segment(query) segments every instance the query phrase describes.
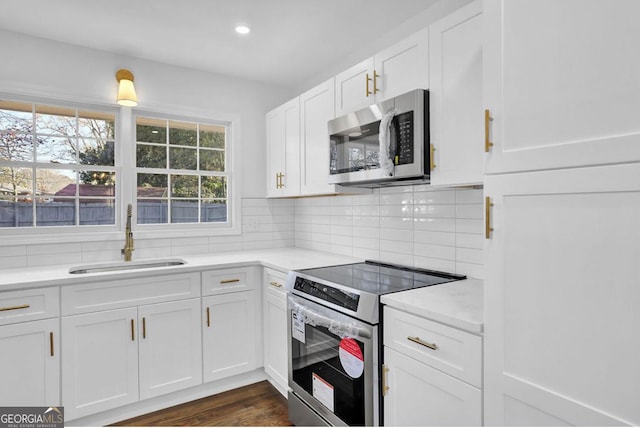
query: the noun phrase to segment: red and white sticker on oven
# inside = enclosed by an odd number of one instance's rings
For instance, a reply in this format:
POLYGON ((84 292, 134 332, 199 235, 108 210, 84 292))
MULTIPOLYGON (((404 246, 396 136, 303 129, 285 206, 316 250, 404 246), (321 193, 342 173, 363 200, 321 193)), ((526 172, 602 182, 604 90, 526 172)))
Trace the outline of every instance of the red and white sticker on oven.
POLYGON ((362 352, 356 340, 349 338, 344 338, 340 341, 339 348, 339 358, 342 365, 347 374, 353 378, 358 378, 363 374, 364 366, 364 360, 362 352))

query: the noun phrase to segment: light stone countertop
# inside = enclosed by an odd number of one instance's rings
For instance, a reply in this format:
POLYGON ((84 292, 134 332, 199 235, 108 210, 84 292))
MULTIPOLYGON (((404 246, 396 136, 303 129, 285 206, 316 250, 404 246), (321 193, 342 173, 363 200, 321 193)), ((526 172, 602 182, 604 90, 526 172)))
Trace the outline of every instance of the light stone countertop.
POLYGON ((482 334, 483 330, 483 281, 475 278, 458 281, 396 293, 388 294, 381 297, 382 304, 422 317, 474 333, 482 334))
MULTIPOLYGON (((212 269, 220 269, 251 265, 260 265, 286 273, 291 270, 352 263, 364 261, 362 259, 329 253, 297 248, 272 249, 177 257, 167 257, 161 259, 182 259, 188 263, 181 266, 160 267, 82 274, 69 274, 69 268, 82 265, 49 266, 8 269, 0 269, 0 292, 51 286, 79 284, 89 282, 142 277, 153 275, 175 274, 212 269)), ((483 282, 475 278, 385 295, 381 299, 382 303, 410 313, 475 333, 481 333, 483 329, 482 301, 483 297, 483 282)), ((134 262, 144 260, 135 258, 134 262)))
MULTIPOLYGON (((214 269, 230 268, 255 264, 281 271, 286 273, 291 270, 359 262, 363 259, 329 253, 297 248, 281 248, 262 250, 233 252, 221 254, 216 253, 203 255, 189 256, 163 257, 158 260, 170 260, 181 259, 188 262, 184 265, 178 266, 160 267, 81 274, 70 274, 68 269, 84 265, 82 264, 73 264, 61 266, 52 266, 5 269, 0 270, 0 291, 5 291, 48 286, 67 285, 106 280, 145 277, 151 275, 193 272, 209 268, 214 269)), ((86 266, 97 265, 102 263, 85 263, 86 266)), ((145 259, 134 259, 135 263, 145 259)))

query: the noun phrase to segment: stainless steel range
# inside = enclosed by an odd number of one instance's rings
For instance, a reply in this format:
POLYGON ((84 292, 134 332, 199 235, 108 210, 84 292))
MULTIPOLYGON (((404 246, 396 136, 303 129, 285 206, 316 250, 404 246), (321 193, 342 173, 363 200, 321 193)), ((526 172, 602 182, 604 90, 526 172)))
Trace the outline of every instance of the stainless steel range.
POLYGON ((286 286, 289 293, 288 302, 288 316, 289 385, 292 390, 289 394, 289 418, 295 425, 304 426, 334 425, 339 426, 378 426, 383 424, 380 388, 382 353, 382 324, 380 308, 380 295, 464 279, 465 276, 388 264, 371 261, 359 263, 308 269, 290 272, 286 286))

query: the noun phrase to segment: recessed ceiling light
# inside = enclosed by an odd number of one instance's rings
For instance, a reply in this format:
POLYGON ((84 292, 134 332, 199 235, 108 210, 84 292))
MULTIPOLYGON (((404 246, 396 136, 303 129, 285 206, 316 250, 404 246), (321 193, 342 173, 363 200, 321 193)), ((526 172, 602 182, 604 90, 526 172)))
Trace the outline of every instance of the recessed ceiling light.
POLYGON ((247 34, 250 32, 250 28, 246 26, 242 25, 239 25, 235 27, 235 31, 240 34, 247 34))

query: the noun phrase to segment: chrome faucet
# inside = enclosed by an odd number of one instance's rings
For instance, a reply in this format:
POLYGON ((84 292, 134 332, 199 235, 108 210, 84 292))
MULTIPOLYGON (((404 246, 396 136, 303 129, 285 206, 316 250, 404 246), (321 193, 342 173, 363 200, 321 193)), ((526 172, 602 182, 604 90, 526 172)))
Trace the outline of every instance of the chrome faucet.
POLYGON ((134 250, 134 243, 133 234, 131 228, 132 206, 131 204, 128 204, 127 209, 127 217, 125 233, 125 245, 123 249, 121 249, 121 254, 124 255, 124 261, 132 261, 132 253, 134 250))

